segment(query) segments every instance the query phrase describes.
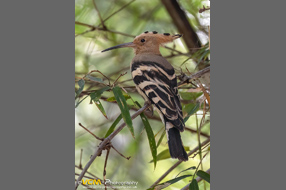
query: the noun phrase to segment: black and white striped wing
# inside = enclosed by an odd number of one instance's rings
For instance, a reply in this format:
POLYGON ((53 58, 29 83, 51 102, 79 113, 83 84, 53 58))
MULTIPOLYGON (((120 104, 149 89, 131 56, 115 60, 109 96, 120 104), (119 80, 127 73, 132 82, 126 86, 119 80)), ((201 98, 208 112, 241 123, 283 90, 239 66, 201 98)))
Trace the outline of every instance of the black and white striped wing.
POLYGON ((180 102, 178 93, 177 82, 175 74, 174 69, 166 69, 161 65, 155 62, 134 62, 131 67, 131 71, 133 79, 136 85, 138 90, 141 90, 141 94, 146 96, 151 102, 151 103, 157 107, 163 116, 165 122, 169 122, 173 124, 176 128, 183 132, 184 128, 184 123, 182 113, 182 108, 180 102))

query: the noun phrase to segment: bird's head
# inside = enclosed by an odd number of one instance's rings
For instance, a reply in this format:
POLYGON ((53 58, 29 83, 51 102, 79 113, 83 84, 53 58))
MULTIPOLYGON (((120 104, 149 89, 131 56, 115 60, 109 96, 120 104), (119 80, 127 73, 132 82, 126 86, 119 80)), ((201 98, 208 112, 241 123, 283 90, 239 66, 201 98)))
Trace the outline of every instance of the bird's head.
POLYGON ((133 41, 133 42, 126 43, 111 47, 102 51, 103 52, 118 48, 129 47, 133 48, 136 55, 139 54, 160 54, 159 47, 161 45, 166 43, 171 42, 176 39, 181 37, 183 35, 179 34, 171 35, 168 33, 166 33, 160 34, 155 31, 151 32, 146 31, 138 36, 135 37, 133 41))

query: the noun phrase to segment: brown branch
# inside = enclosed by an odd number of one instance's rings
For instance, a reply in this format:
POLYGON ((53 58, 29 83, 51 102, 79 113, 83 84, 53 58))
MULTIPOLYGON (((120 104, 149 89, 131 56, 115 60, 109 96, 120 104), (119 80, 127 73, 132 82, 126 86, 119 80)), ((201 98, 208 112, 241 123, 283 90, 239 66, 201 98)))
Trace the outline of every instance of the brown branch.
POLYGON ((111 144, 111 146, 119 155, 128 160, 131 158, 131 156, 127 157, 126 157, 121 153, 111 144))
MULTIPOLYGON (((151 185, 150 188, 152 188, 158 184, 160 182, 174 169, 180 164, 183 162, 181 161, 179 161, 177 162, 162 175, 156 182, 153 182, 155 183, 151 185)), ((199 149, 198 145, 197 147, 193 149, 193 150, 188 153, 188 156, 192 155, 194 153, 198 150, 199 150, 199 149)), ((209 138, 206 140, 202 143, 201 142, 201 146, 203 146, 209 142, 210 142, 210 138, 209 138)))
MULTIPOLYGON (((190 184, 189 182, 186 186, 181 189, 182 190, 189 190, 189 186, 190 184)), ((198 182, 199 182, 203 179, 201 177, 197 177, 196 180, 198 182)), ((210 167, 207 171, 204 171, 209 174, 210 174, 210 167)))
POLYGON ((109 154, 110 150, 110 146, 107 150, 105 162, 104 166, 103 175, 104 180, 105 190, 107 190, 106 183, 105 185, 106 179, 106 168, 109 154))
POLYGON ((201 13, 207 10, 210 10, 210 7, 205 8, 205 6, 202 7, 204 8, 199 9, 199 13, 201 13))
MULTIPOLYGON (((86 173, 97 179, 100 179, 98 177, 91 173, 87 171, 86 173)), ((81 170, 83 169, 78 166, 76 164, 75 167, 81 170)))
MULTIPOLYGON (((117 129, 101 142, 98 148, 92 156, 89 161, 83 169, 75 184, 75 188, 76 190, 79 184, 77 183, 80 181, 81 181, 84 175, 87 171, 93 162, 96 158, 96 157, 100 155, 103 149, 105 149, 106 145, 126 126, 126 125, 125 121, 124 123, 120 125, 117 129)), ((137 117, 139 115, 150 106, 150 105, 145 104, 147 105, 145 105, 135 113, 133 114, 131 118, 133 119, 137 117)))
POLYGON ((123 73, 121 73, 114 82, 113 84, 114 86, 119 79, 121 77, 127 74, 127 72, 123 73))
POLYGON ((103 20, 104 23, 106 21, 117 13, 119 12, 128 6, 136 0, 133 0, 123 6, 119 9, 113 13, 103 20))
POLYGON ((99 10, 96 5, 95 0, 91 0, 93 1, 93 4, 96 10, 100 20, 101 24, 104 29, 106 29, 106 25, 105 27, 104 22, 100 14, 99 10))
POLYGON ((104 31, 112 33, 120 34, 121 35, 134 38, 136 36, 128 34, 121 32, 108 29, 102 27, 98 27, 84 23, 83 23, 76 21, 75 20, 75 24, 85 26, 90 28, 91 29, 80 34, 78 34, 74 37, 80 36, 78 35, 83 35, 83 34, 97 30, 104 31))
POLYGON ((80 159, 79 168, 83 169, 82 168, 82 157, 83 149, 81 149, 80 159))
POLYGON ((105 139, 98 137, 86 128, 80 123, 79 124, 79 125, 92 135, 97 139, 102 141, 103 140, 105 139))
POLYGON ((182 86, 181 85, 190 83, 191 80, 199 78, 203 75, 209 72, 210 72, 210 66, 207 67, 201 70, 196 73, 189 76, 183 76, 181 80, 182 81, 178 83, 178 86, 182 86))
POLYGON ((181 8, 177 0, 161 0, 162 3, 165 7, 172 19, 174 23, 178 29, 181 34, 183 34, 183 38, 189 50, 192 48, 196 48, 201 47, 201 44, 199 39, 196 33, 190 24, 187 17, 185 13, 181 8))
MULTIPOLYGON (((187 127, 185 127, 185 130, 189 131, 193 133, 197 133, 197 130, 192 129, 187 127)), ((200 131, 200 135, 205 137, 207 138, 211 137, 205 133, 201 132, 200 131)))

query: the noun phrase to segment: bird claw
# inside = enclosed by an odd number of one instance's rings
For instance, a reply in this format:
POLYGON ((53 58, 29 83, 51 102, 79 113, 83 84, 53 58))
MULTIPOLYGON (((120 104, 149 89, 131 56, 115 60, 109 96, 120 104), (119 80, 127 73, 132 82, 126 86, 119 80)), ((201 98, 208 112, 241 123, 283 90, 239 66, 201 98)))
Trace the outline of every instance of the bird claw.
POLYGON ((150 101, 146 101, 144 104, 145 107, 146 105, 149 106, 151 106, 147 108, 146 111, 146 112, 150 112, 153 117, 154 112, 152 106, 149 105, 152 105, 150 101))

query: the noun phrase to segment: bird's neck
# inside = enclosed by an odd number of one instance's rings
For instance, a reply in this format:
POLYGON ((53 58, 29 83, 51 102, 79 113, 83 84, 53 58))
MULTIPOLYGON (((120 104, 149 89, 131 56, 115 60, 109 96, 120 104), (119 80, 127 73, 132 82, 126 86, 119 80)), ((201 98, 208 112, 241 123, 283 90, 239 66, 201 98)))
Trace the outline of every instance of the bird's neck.
POLYGON ((145 54, 156 55, 160 55, 161 57, 161 54, 159 50, 159 48, 147 49, 149 48, 137 48, 135 49, 134 50, 134 51, 136 55, 145 54))

